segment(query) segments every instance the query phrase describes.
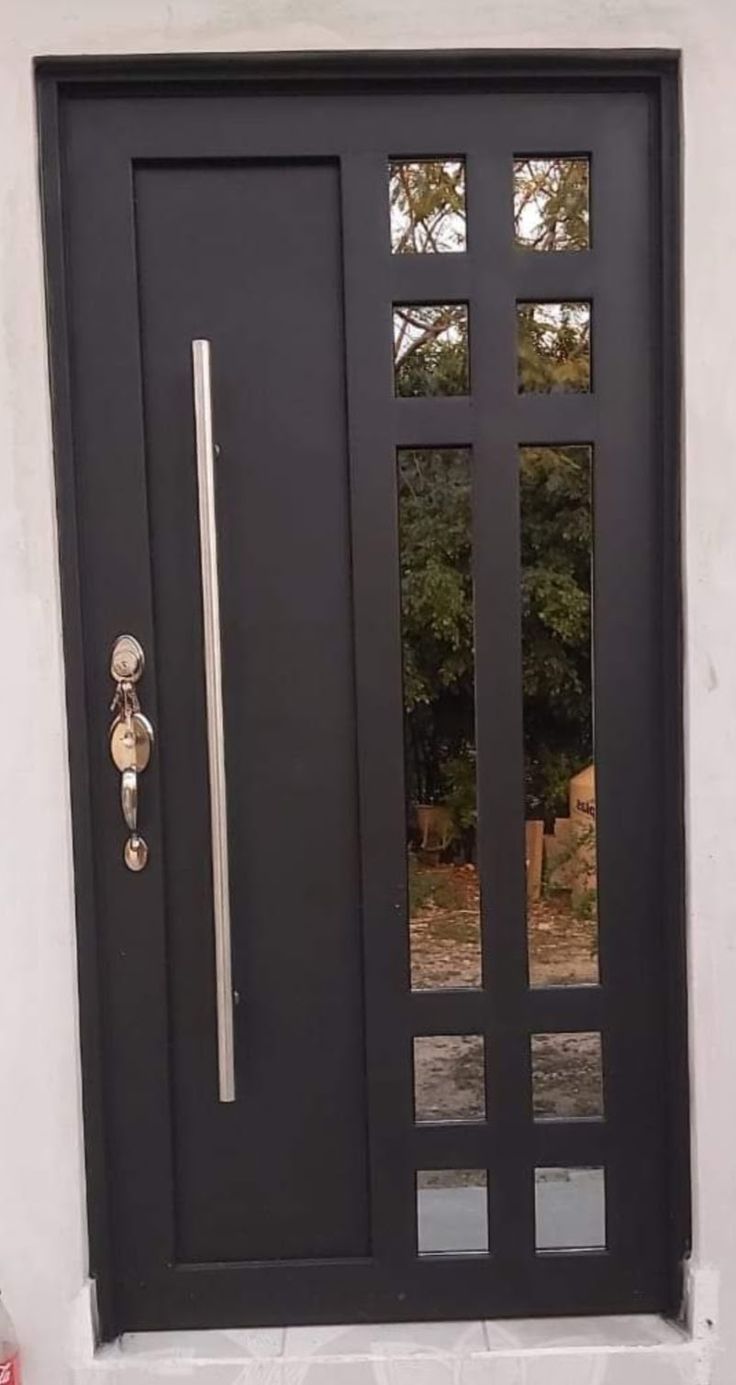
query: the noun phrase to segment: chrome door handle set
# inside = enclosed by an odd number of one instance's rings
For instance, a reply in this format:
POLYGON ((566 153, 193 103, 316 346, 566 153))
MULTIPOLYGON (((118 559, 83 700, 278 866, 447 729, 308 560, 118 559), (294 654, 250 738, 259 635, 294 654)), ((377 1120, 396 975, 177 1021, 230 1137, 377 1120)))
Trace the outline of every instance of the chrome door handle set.
POLYGON ((154 742, 154 731, 151 722, 141 711, 136 686, 141 677, 145 664, 144 651, 134 636, 125 633, 116 640, 111 654, 110 672, 116 687, 110 710, 116 714, 110 728, 110 751, 113 762, 121 775, 120 790, 122 814, 129 833, 124 846, 123 857, 126 865, 132 872, 139 872, 146 866, 149 854, 147 843, 138 831, 139 777, 148 766, 154 742))

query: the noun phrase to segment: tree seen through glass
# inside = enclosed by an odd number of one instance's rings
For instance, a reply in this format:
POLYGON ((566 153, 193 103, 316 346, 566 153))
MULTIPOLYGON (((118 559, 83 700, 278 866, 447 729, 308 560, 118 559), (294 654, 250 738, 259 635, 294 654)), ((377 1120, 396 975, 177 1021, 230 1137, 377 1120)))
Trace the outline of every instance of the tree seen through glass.
POLYGON ((588 157, 529 157, 514 160, 514 220, 516 240, 520 246, 542 252, 588 249, 590 244, 590 167, 588 157))
MULTIPOLYGON (((471 451, 463 448, 400 449, 398 467, 412 983, 415 988, 478 986, 482 983, 477 834, 471 451)), ((519 459, 525 813, 527 842, 527 901, 532 985, 597 982, 597 895, 592 697, 592 449, 586 445, 558 445, 520 448, 519 459)), ((520 385, 522 389, 589 389, 590 304, 559 304, 559 320, 543 321, 532 310, 518 316, 520 385)), ((438 321, 418 323, 435 383, 458 381, 457 339, 436 328, 438 321)), ((536 200, 539 215, 555 222, 538 246, 558 244, 561 224, 574 223, 581 185, 573 179, 557 185, 557 195, 536 200), (567 185, 571 201, 568 216, 558 200, 567 185)), ((411 351, 410 326, 399 337, 406 382, 397 393, 427 394, 424 351, 411 351)), ((439 314, 460 305, 439 305, 439 314)))
POLYGON ((434 159, 430 160, 396 160, 391 162, 389 176, 391 246, 395 254, 464 252, 466 245, 465 163, 458 159, 434 159))

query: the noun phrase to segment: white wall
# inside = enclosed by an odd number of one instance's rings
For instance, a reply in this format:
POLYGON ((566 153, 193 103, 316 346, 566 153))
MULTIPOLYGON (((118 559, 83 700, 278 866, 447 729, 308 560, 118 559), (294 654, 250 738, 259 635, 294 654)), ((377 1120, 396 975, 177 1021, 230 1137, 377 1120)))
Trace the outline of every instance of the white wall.
MULTIPOLYGON (((24 1340, 29 1385, 61 1385, 71 1305, 85 1280, 85 1254, 70 833, 65 762, 65 732, 31 61, 37 54, 233 50, 448 47, 676 47, 684 51, 685 179, 685 535, 687 586, 687 728, 696 1266, 701 1323, 713 1319, 713 1385, 730 1385, 736 1377, 736 817, 736 91, 736 5, 730 0, 278 0, 5 0, 0 19, 0 467, 0 572, 3 744, 0 844, 3 907, 0 932, 0 1279, 24 1340)), ((542 1385, 553 1376, 533 1373, 542 1385)))

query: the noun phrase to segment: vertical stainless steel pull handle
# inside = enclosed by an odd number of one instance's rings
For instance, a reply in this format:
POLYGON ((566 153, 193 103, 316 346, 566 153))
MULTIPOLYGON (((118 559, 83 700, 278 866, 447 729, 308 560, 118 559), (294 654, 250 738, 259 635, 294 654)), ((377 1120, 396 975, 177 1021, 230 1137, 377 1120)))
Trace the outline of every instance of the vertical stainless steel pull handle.
POLYGON ((217 1039, 220 1102, 235 1101, 233 1007, 227 811, 219 594, 212 410, 209 341, 200 339, 192 341, 192 355, 199 520, 210 804, 216 979, 217 1039))

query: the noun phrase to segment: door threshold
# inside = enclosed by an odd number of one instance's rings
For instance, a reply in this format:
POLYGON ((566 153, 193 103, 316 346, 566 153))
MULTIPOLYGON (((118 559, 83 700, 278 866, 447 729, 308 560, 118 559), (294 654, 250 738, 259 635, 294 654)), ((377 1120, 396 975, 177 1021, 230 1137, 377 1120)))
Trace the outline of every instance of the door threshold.
POLYGON ((105 1346, 94 1348, 91 1287, 79 1300, 72 1385, 115 1385, 124 1373, 125 1385, 151 1385, 155 1382, 185 1380, 198 1385, 305 1385, 379 1385, 387 1379, 396 1385, 493 1385, 504 1362, 510 1370, 515 1359, 526 1364, 524 1379, 536 1385, 569 1385, 572 1370, 577 1378, 588 1381, 583 1362, 589 1363, 590 1379, 598 1379, 604 1358, 607 1385, 651 1385, 653 1370, 659 1385, 698 1385, 702 1373, 703 1343, 657 1315, 378 1324, 130 1333, 105 1346))

